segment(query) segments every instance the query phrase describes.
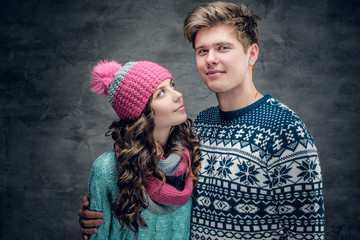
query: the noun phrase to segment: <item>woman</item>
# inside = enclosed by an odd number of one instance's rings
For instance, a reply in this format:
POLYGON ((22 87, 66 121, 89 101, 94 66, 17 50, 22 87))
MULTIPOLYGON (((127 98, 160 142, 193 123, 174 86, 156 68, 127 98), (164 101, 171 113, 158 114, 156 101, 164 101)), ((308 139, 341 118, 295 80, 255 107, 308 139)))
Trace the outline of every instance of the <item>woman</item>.
POLYGON ((97 234, 90 236, 91 239, 189 239, 191 206, 192 202, 191 195, 194 191, 199 178, 198 173, 200 162, 199 139, 193 132, 193 123, 187 116, 183 103, 182 94, 176 90, 172 76, 166 69, 152 62, 144 61, 130 62, 122 66, 114 61, 103 61, 93 68, 91 83, 93 92, 102 95, 107 95, 110 103, 121 120, 112 123, 106 135, 111 136, 114 141, 113 150, 103 154, 94 162, 91 172, 89 183, 90 210, 98 211, 104 213, 104 224, 99 226, 97 234))

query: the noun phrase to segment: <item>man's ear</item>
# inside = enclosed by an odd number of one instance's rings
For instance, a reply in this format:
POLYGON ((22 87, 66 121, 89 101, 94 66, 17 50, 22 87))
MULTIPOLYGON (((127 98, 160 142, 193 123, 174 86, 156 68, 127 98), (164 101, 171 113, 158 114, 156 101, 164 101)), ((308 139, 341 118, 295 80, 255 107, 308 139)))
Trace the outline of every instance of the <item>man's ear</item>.
POLYGON ((250 46, 249 45, 248 51, 249 61, 249 65, 252 66, 256 63, 258 56, 259 52, 259 48, 257 44, 255 43, 250 46))

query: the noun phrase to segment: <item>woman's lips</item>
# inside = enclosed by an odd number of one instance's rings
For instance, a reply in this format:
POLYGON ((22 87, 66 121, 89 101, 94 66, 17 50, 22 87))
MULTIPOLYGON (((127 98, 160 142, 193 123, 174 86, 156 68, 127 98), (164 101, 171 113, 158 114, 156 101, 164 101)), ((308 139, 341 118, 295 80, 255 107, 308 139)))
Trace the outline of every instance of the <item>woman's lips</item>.
POLYGON ((175 112, 184 111, 185 109, 184 105, 180 105, 175 111, 175 112))

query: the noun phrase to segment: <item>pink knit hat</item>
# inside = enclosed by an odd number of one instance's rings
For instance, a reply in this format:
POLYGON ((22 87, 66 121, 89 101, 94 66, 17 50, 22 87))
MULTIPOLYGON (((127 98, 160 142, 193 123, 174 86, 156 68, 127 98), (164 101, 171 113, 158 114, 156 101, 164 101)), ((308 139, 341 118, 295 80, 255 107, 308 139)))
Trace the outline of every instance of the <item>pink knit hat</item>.
POLYGON ((171 74, 164 68, 155 63, 147 61, 129 62, 123 66, 115 61, 108 61, 104 60, 99 62, 93 69, 91 79, 92 91, 100 95, 107 95, 110 103, 120 119, 134 121, 138 119, 153 93, 159 84, 166 79, 173 79, 171 74))

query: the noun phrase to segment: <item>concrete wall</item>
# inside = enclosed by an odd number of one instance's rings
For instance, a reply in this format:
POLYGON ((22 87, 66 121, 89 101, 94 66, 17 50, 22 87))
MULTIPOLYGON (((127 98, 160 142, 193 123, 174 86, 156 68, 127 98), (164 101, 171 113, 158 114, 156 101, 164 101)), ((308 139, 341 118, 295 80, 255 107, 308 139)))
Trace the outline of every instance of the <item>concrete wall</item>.
MULTIPOLYGON (((106 58, 124 62, 145 59, 157 62, 165 66, 173 73, 179 90, 183 92, 188 114, 194 118, 198 112, 208 106, 217 104, 215 96, 207 89, 197 74, 193 50, 182 34, 182 23, 190 9, 206 1, 193 1, 159 0, 155 1, 135 0, 112 1, 108 0, 24 1, 14 0, 0 2, 0 156, 1 160, 0 173, 0 239, 76 239, 80 236, 77 213, 82 197, 87 191, 87 183, 92 162, 103 152, 111 148, 111 140, 104 136, 108 126, 117 117, 105 100, 89 92, 89 78, 91 69, 98 60, 106 58)), ((297 112, 310 130, 318 146, 323 174, 326 215, 326 239, 356 239, 360 234, 360 160, 359 156, 360 130, 360 85, 359 76, 360 4, 356 1, 294 1, 268 0, 256 1, 244 0, 245 4, 252 8, 262 19, 260 23, 260 57, 257 63, 254 80, 260 92, 271 94, 297 112)))

